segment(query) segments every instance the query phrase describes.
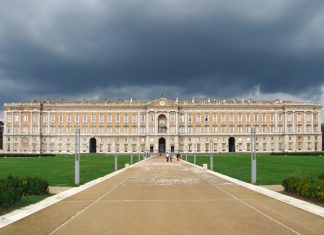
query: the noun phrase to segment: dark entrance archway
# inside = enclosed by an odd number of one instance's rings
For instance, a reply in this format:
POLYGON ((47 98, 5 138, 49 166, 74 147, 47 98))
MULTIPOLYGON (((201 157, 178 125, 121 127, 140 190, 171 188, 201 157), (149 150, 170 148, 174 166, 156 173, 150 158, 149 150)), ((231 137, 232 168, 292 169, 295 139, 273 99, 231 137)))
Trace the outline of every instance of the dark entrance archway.
POLYGON ((166 151, 166 142, 165 138, 161 137, 159 140, 159 153, 165 153, 166 151))
POLYGON ((235 138, 234 137, 230 137, 228 141, 229 151, 230 152, 235 152, 235 138))
POLYGON ((89 152, 92 153, 96 153, 96 139, 95 138, 91 138, 89 142, 89 152))

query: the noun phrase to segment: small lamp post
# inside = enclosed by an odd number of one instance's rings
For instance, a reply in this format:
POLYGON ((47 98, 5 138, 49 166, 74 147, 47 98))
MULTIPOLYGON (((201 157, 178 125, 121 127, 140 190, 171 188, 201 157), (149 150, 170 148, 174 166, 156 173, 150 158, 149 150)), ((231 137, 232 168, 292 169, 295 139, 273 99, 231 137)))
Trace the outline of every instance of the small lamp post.
POLYGON ((251 183, 254 184, 256 183, 256 129, 255 127, 251 129, 251 183))

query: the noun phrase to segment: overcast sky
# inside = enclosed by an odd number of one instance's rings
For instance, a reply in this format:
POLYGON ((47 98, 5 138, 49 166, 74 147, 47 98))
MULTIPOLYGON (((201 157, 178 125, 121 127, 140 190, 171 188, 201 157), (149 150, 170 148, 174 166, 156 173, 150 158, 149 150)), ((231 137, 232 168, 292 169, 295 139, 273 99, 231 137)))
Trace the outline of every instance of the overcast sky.
POLYGON ((15 101, 28 101, 41 98, 59 98, 72 99, 95 98, 159 98, 162 93, 169 98, 207 97, 218 98, 239 98, 304 100, 324 104, 324 0, 257 0, 253 1, 233 0, 104 0, 0 0, 0 104, 15 101))

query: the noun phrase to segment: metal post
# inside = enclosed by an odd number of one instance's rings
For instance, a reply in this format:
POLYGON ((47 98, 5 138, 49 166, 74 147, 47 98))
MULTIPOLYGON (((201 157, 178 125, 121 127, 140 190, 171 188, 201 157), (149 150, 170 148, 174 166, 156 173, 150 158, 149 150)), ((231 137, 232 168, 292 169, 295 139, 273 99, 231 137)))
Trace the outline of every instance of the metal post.
POLYGON ((116 153, 115 155, 115 171, 119 170, 118 169, 118 157, 116 153))
POLYGON ((251 130, 251 183, 254 184, 256 183, 256 130, 257 129, 253 128, 251 130))
POLYGON ((185 158, 186 156, 186 161, 188 161, 188 157, 186 152, 185 158))
POLYGON ((196 156, 197 148, 197 144, 196 146, 196 150, 194 154, 194 164, 196 164, 196 156))
POLYGON ((131 154, 131 166, 133 163, 133 154, 131 154))
POLYGON ((213 139, 211 139, 210 142, 210 170, 214 171, 212 170, 214 170, 213 161, 213 151, 212 153, 213 148, 212 150, 213 139))
POLYGON ((77 126, 75 134, 75 184, 78 185, 80 184, 80 130, 77 126))

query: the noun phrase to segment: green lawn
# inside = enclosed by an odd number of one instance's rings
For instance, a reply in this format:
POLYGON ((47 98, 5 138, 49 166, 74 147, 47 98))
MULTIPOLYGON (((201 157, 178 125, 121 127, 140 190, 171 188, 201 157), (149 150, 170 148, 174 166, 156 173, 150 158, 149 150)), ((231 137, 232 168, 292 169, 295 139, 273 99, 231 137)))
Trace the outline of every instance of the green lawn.
MULTIPOLYGON (((54 157, 31 157, 13 158, 15 157, 0 158, 0 178, 4 178, 10 175, 23 177, 28 176, 36 176, 41 178, 47 180, 50 186, 74 186, 74 155, 58 155, 54 157)), ((105 175, 114 171, 114 155, 100 154, 81 154, 80 167, 80 183, 82 184, 105 175)), ((130 155, 118 155, 118 170, 124 167, 125 163, 130 163, 131 159, 130 155)), ((137 154, 133 154, 133 163, 137 162, 139 159, 137 154)), ((140 159, 144 159, 142 155, 140 159)))
MULTIPOLYGON (((263 154, 257 156, 257 184, 261 185, 280 184, 284 178, 292 176, 310 176, 317 177, 319 174, 324 173, 324 156, 274 156, 263 154)), ((214 170, 218 172, 246 182, 251 182, 251 156, 247 154, 245 155, 214 155, 214 170)), ((197 156, 196 164, 201 166, 206 162, 210 168, 210 156, 197 156)), ((193 162, 194 158, 193 156, 188 156, 188 161, 193 162)), ((185 160, 185 154, 181 157, 185 160)))

